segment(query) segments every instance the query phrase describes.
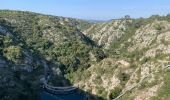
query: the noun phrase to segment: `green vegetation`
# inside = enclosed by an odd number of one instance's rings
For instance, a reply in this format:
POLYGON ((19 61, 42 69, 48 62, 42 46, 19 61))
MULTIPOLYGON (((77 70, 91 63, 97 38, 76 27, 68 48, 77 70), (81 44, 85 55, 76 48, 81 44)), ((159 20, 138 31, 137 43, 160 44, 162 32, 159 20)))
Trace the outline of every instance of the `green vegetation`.
POLYGON ((5 57, 10 61, 17 63, 19 63, 21 61, 22 57, 22 51, 21 47, 17 46, 9 46, 9 47, 4 49, 4 57, 5 57))
POLYGON ((155 29, 159 31, 160 31, 164 28, 159 25, 158 25, 154 27, 156 28, 155 29))
POLYGON ((115 98, 121 93, 122 89, 121 87, 115 87, 114 90, 112 90, 110 95, 109 96, 110 99, 114 99, 115 98))
POLYGON ((150 58, 152 57, 144 57, 140 62, 140 64, 144 64, 152 59, 150 58))
POLYGON ((161 41, 165 46, 166 44, 166 46, 170 44, 170 42, 169 41, 165 41, 165 39, 161 39, 161 41))
MULTIPOLYGON (((37 78, 41 78, 39 76, 43 74, 43 65, 41 65, 41 61, 45 61, 50 67, 57 68, 59 67, 62 73, 71 81, 80 80, 82 76, 82 72, 86 69, 91 66, 92 62, 88 53, 92 52, 98 62, 105 58, 106 56, 102 50, 102 48, 98 47, 91 39, 87 37, 82 33, 81 33, 79 29, 89 27, 89 23, 85 21, 68 18, 57 17, 53 16, 43 15, 35 13, 30 12, 14 11, 0 10, 0 28, 4 28, 3 29, 5 33, 0 31, 0 61, 2 57, 11 68, 12 69, 18 68, 13 73, 16 80, 12 80, 17 83, 16 84, 21 86, 26 89, 25 92, 20 91, 18 86, 14 89, 17 92, 13 95, 17 97, 16 100, 20 100, 18 97, 22 96, 21 100, 24 98, 31 95, 35 95, 39 89, 36 84, 40 84, 37 78), (28 73, 25 69, 29 69, 29 65, 30 66, 34 67, 33 71, 28 73), (34 75, 38 77, 32 77, 31 75, 34 75), (35 90, 26 90, 30 88, 35 90), (29 91, 33 91, 32 93, 29 91)), ((62 78, 57 77, 52 80, 61 80, 53 82, 57 85, 62 85, 62 78)), ((0 99, 5 97, 4 93, 10 91, 1 91, 0 99)), ((11 98, 14 99, 16 98, 11 98)), ((34 99, 29 99, 32 100, 34 99)))
POLYGON ((162 74, 164 73, 164 83, 159 92, 158 91, 158 95, 153 97, 152 99, 155 100, 169 100, 170 98, 170 93, 169 95, 170 91, 170 84, 169 86, 170 82, 170 71, 169 70, 167 71, 163 71, 162 74))
MULTIPOLYGON (((106 97, 107 97, 107 93, 103 87, 96 87, 97 91, 98 89, 97 94, 99 94, 99 96, 106 97)), ((105 99, 106 99, 106 98, 105 97, 105 99)))
MULTIPOLYGON (((156 20, 161 21, 170 21, 170 15, 164 16, 154 15, 149 18, 145 19, 144 18, 134 19, 130 18, 128 15, 124 18, 119 21, 124 27, 113 26, 114 20, 109 22, 99 23, 92 23, 85 21, 76 19, 59 17, 39 14, 30 12, 16 11, 0 10, 0 61, 5 64, 6 68, 0 70, 0 99, 5 100, 9 100, 9 96, 13 100, 21 100, 25 99, 32 100, 38 100, 38 93, 42 85, 39 81, 42 76, 44 72, 43 68, 46 64, 53 70, 52 80, 50 80, 50 84, 54 84, 59 86, 68 85, 69 82, 73 84, 81 81, 86 82, 95 73, 95 77, 92 81, 96 86, 97 95, 102 97, 103 99, 107 99, 109 91, 103 88, 102 76, 105 75, 104 77, 110 79, 114 77, 118 78, 121 82, 118 87, 112 90, 109 96, 110 99, 113 99, 119 95, 126 84, 135 70, 136 68, 140 68, 134 73, 136 74, 134 82, 139 82, 141 75, 141 70, 140 66, 146 63, 158 62, 158 60, 166 60, 165 62, 170 60, 169 54, 164 54, 162 49, 155 52, 157 53, 155 57, 146 57, 146 52, 150 49, 157 45, 157 38, 154 39, 151 44, 147 47, 142 49, 138 48, 131 52, 128 51, 129 47, 133 47, 135 43, 132 37, 137 35, 136 30, 145 26, 152 23, 156 20), (110 43, 110 47, 106 50, 102 46, 98 46, 90 37, 94 34, 99 32, 104 27, 109 30, 109 28, 113 28, 113 32, 115 30, 126 33, 121 36, 115 36, 116 39, 110 43), (89 37, 80 32, 83 31, 92 26, 94 26, 89 32, 89 37), (124 60, 128 62, 131 66, 127 66, 119 63, 120 60, 124 60), (4 94, 9 94, 7 96, 4 94), (90 66, 95 65, 92 67, 90 66)), ((164 81, 165 83, 158 95, 160 97, 154 97, 155 100, 165 99, 165 100, 170 98, 169 91, 170 93, 169 84, 170 84, 169 80, 169 71, 166 71, 164 77, 164 81)), ((150 83, 144 82, 137 90, 148 88, 158 84, 158 79, 150 83)), ((161 25, 155 25, 154 30, 157 30, 160 34, 165 31, 170 31, 165 29, 165 27, 161 25)), ((166 46, 169 46, 169 41, 165 41, 163 37, 160 42, 166 46)), ((128 92, 130 99, 135 96, 130 92, 128 92)), ((157 79, 159 75, 163 75, 163 73, 159 73, 155 79, 157 79)), ((88 89, 88 92, 92 92, 93 89, 88 89)), ((110 82, 112 81, 108 80, 108 84, 112 84, 110 82)), ((107 35, 104 39, 108 40, 107 35)), ((123 98, 127 98, 126 94, 123 98)), ((4 67, 2 63, 0 66, 4 67)), ((146 39, 142 39, 143 42, 146 39)), ((83 85, 82 88, 86 88, 83 85)))
POLYGON ((126 85, 124 84, 130 79, 130 75, 129 75, 125 73, 121 73, 121 72, 117 75, 119 79, 120 80, 122 85, 126 85))
MULTIPOLYGON (((20 50, 22 48, 27 49, 34 55, 40 55, 51 62, 56 61, 60 62, 64 67, 65 68, 61 68, 67 73, 69 72, 76 71, 79 67, 83 67, 80 69, 86 69, 90 64, 89 53, 91 50, 97 59, 97 61, 99 61, 106 57, 105 55, 100 48, 96 47, 93 45, 91 40, 84 36, 78 31, 76 27, 70 26, 70 24, 74 24, 77 20, 70 19, 70 23, 64 22, 64 26, 58 22, 61 20, 57 17, 47 16, 34 13, 11 11, 1 11, 0 14, 0 18, 1 17, 0 21, 3 21, 2 26, 9 27, 10 31, 16 36, 15 39, 16 44, 18 42, 21 46, 20 50), (43 32, 46 31, 51 31, 54 36, 50 37, 46 36, 47 35, 43 32), (55 39, 50 39, 57 35, 58 35, 58 39, 60 39, 60 43, 55 44, 55 39), (7 18, 9 20, 14 20, 17 22, 15 23, 11 23, 3 19, 3 18, 7 18), (69 38, 69 40, 65 40, 64 37, 69 38)), ((4 40, 4 44, 5 46, 9 46, 14 41, 9 37, 5 37, 4 40)), ((10 48, 10 50, 4 50, 4 54, 6 51, 9 54, 5 54, 6 58, 11 60, 11 57, 9 57, 12 52, 9 51, 13 49, 10 48)), ((19 52, 19 48, 18 46, 18 51, 15 52, 19 52)), ((82 22, 78 20, 80 23, 84 23, 82 22)), ((11 37, 13 37, 12 34, 11 37)))

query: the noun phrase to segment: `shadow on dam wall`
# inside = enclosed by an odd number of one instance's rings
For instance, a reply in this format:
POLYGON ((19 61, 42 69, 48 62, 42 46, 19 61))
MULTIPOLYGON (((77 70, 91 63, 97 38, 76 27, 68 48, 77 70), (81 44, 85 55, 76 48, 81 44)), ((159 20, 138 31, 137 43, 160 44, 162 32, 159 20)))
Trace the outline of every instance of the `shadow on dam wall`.
POLYGON ((50 90, 43 89, 41 93, 40 94, 40 100, 104 100, 103 98, 96 95, 92 94, 88 92, 86 92, 78 88, 77 88, 73 90, 68 92, 64 91, 59 91, 55 92, 50 90))
POLYGON ((56 84, 55 82, 57 81, 54 82, 55 86, 50 85, 46 83, 47 84, 42 84, 41 91, 38 93, 40 93, 39 100, 104 100, 104 98, 98 96, 90 93, 91 92, 87 92, 77 87, 75 87, 71 84, 69 80, 64 78, 63 76, 62 78, 57 80, 59 80, 56 84))

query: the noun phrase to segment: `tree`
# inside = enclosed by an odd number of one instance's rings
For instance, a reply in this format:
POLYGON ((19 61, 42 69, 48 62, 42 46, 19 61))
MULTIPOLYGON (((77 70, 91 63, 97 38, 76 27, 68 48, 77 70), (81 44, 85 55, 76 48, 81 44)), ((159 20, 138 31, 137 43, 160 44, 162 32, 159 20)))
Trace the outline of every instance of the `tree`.
POLYGON ((4 53, 3 53, 6 58, 11 61, 17 63, 19 63, 22 57, 22 51, 21 47, 17 46, 10 46, 4 49, 4 53))
POLYGON ((109 96, 110 99, 114 99, 115 98, 120 94, 122 90, 121 87, 115 87, 114 90, 112 90, 110 95, 109 96))
POLYGON ((124 19, 128 20, 131 19, 130 15, 126 15, 125 14, 124 19))
POLYGON ((3 41, 4 39, 3 43, 5 47, 7 47, 13 44, 13 42, 12 38, 8 35, 9 36, 4 36, 3 41))

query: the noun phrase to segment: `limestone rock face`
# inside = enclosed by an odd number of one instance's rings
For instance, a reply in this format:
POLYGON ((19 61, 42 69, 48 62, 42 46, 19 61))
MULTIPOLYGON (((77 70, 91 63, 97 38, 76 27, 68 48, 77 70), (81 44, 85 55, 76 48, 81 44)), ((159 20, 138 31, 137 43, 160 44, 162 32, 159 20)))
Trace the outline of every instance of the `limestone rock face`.
POLYGON ((167 41, 167 39, 169 36, 168 30, 170 29, 168 26, 170 26, 170 23, 169 23, 165 21, 155 21, 152 23, 142 27, 137 30, 136 30, 135 34, 130 41, 131 42, 134 44, 133 46, 129 48, 129 51, 134 51, 136 49, 141 49, 146 48, 151 45, 154 44, 154 45, 159 44, 160 44, 160 40, 164 40, 166 36, 166 40, 164 41, 167 41), (158 26, 164 28, 161 31, 156 28, 158 26))
POLYGON ((122 96, 118 99, 123 100, 128 98, 138 100, 152 100, 152 98, 157 97, 161 89, 165 86, 164 81, 165 81, 164 76, 165 73, 164 66, 169 64, 170 56, 169 58, 170 52, 170 32, 169 34, 170 26, 170 22, 163 20, 154 20, 137 28, 136 29, 133 34, 132 34, 119 44, 118 48, 108 48, 119 38, 121 39, 123 34, 126 34, 127 24, 127 22, 118 20, 111 22, 107 23, 103 23, 91 25, 87 30, 83 31, 83 33, 91 38, 106 49, 116 52, 116 55, 114 55, 109 58, 103 60, 99 63, 93 65, 86 71, 82 74, 86 77, 75 82, 75 84, 79 84, 81 88, 94 94, 98 94, 98 95, 106 97, 106 99, 109 99, 110 95, 116 91, 115 89, 121 89, 121 91, 118 95, 122 96), (100 91, 102 88, 103 92, 100 91))
POLYGON ((122 35, 125 34, 124 31, 127 27, 128 24, 132 22, 131 20, 114 20, 110 22, 101 23, 92 25, 92 26, 87 29, 83 31, 84 34, 90 37, 92 37, 90 38, 98 43, 98 45, 103 45, 104 47, 104 48, 108 49, 110 46, 110 44, 120 38, 121 38, 122 35))
POLYGON ((156 96, 158 89, 164 84, 162 83, 158 85, 156 85, 150 88, 145 91, 143 91, 138 95, 135 97, 135 100, 151 100, 151 97, 156 96))

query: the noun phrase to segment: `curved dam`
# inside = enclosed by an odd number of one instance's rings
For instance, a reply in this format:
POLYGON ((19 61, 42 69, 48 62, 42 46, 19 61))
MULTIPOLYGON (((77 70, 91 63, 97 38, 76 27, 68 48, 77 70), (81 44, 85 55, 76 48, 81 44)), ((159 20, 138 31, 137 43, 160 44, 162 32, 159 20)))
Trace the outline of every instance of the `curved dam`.
POLYGON ((84 94, 80 92, 78 88, 73 86, 65 87, 54 87, 47 84, 46 83, 43 87, 43 92, 41 94, 41 100, 86 100, 85 96, 84 94))

